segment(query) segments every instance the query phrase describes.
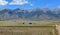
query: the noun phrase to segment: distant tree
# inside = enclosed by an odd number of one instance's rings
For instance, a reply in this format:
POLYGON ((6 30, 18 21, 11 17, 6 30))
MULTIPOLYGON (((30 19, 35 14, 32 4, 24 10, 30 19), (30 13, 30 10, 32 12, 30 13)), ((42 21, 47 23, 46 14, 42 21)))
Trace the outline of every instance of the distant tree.
POLYGON ((24 23, 23 22, 23 24, 24 24, 24 23))
POLYGON ((31 24, 33 23, 28 23, 31 24))

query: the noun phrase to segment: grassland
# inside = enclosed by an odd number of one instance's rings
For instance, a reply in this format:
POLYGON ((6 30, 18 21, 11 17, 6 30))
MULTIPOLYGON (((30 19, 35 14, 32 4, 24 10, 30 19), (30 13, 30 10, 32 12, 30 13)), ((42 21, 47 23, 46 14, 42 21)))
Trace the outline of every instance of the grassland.
POLYGON ((24 24, 22 23, 10 22, 0 22, 0 35, 57 35, 58 33, 56 31, 56 25, 60 25, 60 22, 56 22, 44 23, 33 23, 31 24, 27 23, 29 24, 25 23, 24 24))
POLYGON ((60 22, 53 22, 45 23, 47 22, 41 23, 31 23, 33 24, 25 23, 24 24, 22 23, 10 22, 0 22, 0 26, 53 26, 60 25, 60 22))
POLYGON ((53 27, 0 27, 0 35, 50 35, 55 34, 52 32, 54 32, 52 28, 53 27))

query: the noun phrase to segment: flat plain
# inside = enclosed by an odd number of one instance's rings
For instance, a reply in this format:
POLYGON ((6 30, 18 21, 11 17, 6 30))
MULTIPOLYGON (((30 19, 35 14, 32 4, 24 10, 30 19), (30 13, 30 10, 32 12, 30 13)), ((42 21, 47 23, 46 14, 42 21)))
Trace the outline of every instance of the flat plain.
POLYGON ((59 21, 58 23, 56 22, 47 23, 43 24, 42 22, 42 24, 38 23, 33 23, 31 24, 27 23, 29 24, 24 23, 20 23, 10 22, 0 22, 0 35, 57 35, 56 29, 56 25, 59 25, 59 21))

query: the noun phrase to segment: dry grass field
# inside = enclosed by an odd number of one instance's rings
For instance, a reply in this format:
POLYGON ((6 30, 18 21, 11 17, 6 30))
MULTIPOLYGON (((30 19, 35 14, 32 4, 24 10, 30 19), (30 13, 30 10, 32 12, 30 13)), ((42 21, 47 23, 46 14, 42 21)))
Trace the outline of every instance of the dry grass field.
POLYGON ((55 29, 54 31, 53 27, 48 26, 50 27, 45 26, 47 27, 42 26, 38 26, 34 27, 32 26, 26 27, 28 26, 23 27, 25 26, 21 27, 23 26, 17 27, 13 27, 15 26, 11 27, 10 26, 8 27, 0 27, 0 35, 55 35, 55 29))
MULTIPOLYGON (((36 23, 32 24, 27 24, 19 23, 15 23, 13 22, 9 23, 3 22, 5 23, 1 22, 0 23, 0 35, 57 35, 58 33, 56 31, 56 23, 52 23, 44 24, 34 24, 36 23)), ((59 24, 58 22, 57 25, 59 24)))

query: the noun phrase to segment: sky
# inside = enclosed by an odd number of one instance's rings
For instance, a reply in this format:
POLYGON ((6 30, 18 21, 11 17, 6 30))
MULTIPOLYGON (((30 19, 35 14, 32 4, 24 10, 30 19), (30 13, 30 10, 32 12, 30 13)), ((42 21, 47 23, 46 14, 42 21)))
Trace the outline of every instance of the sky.
POLYGON ((38 8, 60 8, 60 0, 0 0, 0 8, 6 8, 10 9, 23 8, 27 9, 38 8))

